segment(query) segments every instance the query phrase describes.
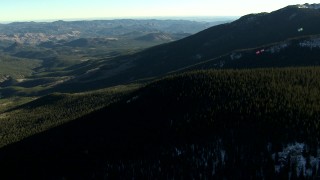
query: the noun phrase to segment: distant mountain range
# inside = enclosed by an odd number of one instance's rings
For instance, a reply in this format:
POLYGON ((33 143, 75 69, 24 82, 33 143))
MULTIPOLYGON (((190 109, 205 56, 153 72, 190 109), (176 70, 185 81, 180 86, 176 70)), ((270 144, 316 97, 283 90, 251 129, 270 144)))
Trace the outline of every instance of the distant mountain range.
POLYGON ((72 40, 79 38, 106 37, 116 37, 135 32, 140 32, 145 34, 158 32, 171 33, 169 34, 184 33, 193 34, 217 24, 228 22, 228 20, 215 22, 200 22, 184 20, 136 20, 125 19, 121 20, 106 20, 84 21, 70 21, 42 22, 44 23, 36 22, 19 22, 7 24, 0 24, 0 41, 10 41, 31 44, 37 44, 49 41, 72 40))

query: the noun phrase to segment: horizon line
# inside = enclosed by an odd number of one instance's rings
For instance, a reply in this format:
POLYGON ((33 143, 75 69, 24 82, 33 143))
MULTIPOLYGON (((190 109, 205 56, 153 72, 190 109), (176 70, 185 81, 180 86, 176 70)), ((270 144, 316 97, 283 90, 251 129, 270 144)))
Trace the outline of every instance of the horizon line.
POLYGON ((55 19, 40 19, 22 20, 2 21, 0 21, 0 24, 20 23, 23 22, 36 22, 40 23, 42 22, 46 22, 51 23, 49 22, 64 21, 89 21, 110 20, 120 20, 124 19, 141 20, 153 20, 151 19, 158 20, 180 20, 201 21, 205 21, 210 22, 215 21, 219 21, 219 19, 223 20, 234 19, 241 17, 242 16, 209 16, 201 15, 199 16, 133 16, 113 17, 103 17, 83 18, 62 18, 64 19, 59 18, 55 19))

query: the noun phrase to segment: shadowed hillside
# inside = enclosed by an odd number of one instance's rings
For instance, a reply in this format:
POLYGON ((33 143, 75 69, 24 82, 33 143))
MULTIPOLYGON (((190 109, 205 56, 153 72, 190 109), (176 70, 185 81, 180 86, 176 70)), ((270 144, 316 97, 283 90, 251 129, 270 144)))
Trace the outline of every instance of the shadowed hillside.
POLYGON ((290 68, 284 69, 238 70, 208 71, 193 72, 165 78, 154 82, 132 93, 128 96, 110 106, 87 115, 79 119, 39 134, 4 148, 0 152, 1 168, 19 173, 11 174, 6 171, 1 174, 2 176, 22 178, 28 177, 49 179, 48 178, 86 179, 94 177, 94 179, 111 178, 184 178, 208 178, 273 179, 277 178, 285 179, 289 177, 312 178, 319 176, 319 147, 320 87, 319 81, 320 73, 319 68, 290 68), (297 158, 304 160, 305 166, 297 158), (289 155, 284 154, 288 150, 289 155))

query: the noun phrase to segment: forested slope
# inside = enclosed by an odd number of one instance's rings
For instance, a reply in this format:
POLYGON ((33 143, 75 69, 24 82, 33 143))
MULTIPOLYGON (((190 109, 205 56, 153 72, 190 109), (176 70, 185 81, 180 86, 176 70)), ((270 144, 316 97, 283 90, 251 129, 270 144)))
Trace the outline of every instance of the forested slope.
POLYGON ((320 152, 319 148, 320 108, 320 67, 309 67, 307 68, 259 69, 251 70, 215 70, 190 72, 163 78, 147 85, 133 92, 107 107, 91 113, 71 122, 57 127, 1 149, 0 154, 1 169, 13 170, 20 173, 11 174, 6 171, 2 175, 6 177, 27 178, 69 178, 74 179, 133 178, 193 178, 262 179, 315 178, 319 176, 320 152))
POLYGON ((116 102, 128 93, 138 88, 138 85, 133 85, 129 86, 119 86, 95 91, 71 94, 54 93, 37 99, 17 107, 12 108, 0 113, 0 147, 19 141, 29 136, 45 131, 49 129, 76 119, 96 110, 103 108, 115 102, 116 102))

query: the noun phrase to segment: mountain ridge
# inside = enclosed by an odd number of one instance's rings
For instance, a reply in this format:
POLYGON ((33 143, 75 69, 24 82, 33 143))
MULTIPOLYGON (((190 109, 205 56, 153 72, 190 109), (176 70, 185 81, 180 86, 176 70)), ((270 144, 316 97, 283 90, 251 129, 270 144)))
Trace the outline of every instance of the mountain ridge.
MULTIPOLYGON (((249 14, 244 16, 233 22, 214 26, 198 33, 180 40, 152 47, 132 55, 117 57, 113 61, 122 62, 118 67, 128 67, 124 69, 122 68, 116 73, 112 74, 108 73, 108 69, 103 68, 98 71, 102 78, 95 84, 115 85, 119 83, 129 83, 136 80, 155 77, 161 77, 167 73, 179 71, 181 69, 214 59, 218 59, 241 49, 255 49, 258 51, 259 47, 267 46, 269 44, 283 42, 293 38, 315 36, 320 34, 320 11, 317 9, 298 8, 297 6, 287 6, 287 7, 268 13, 249 14), (102 75, 106 72, 106 76, 102 75)), ((282 63, 281 67, 286 66, 295 66, 299 64, 295 64, 288 59, 282 63)), ((303 65, 317 65, 317 61, 310 61, 303 65)), ((74 79, 73 83, 76 82, 81 84, 81 79, 74 79)), ((248 63, 244 62, 249 66, 238 66, 242 68, 251 67, 248 63)), ((66 83, 59 88, 62 89, 68 86, 66 83)), ((231 68, 239 68, 235 65, 227 67, 231 68)), ((272 66, 277 67, 277 62, 272 66)), ((282 61, 280 57, 278 58, 274 58, 282 61)), ((210 66, 214 68, 221 68, 218 66, 214 67, 210 66)), ((316 47, 314 51, 318 51, 316 47)), ((296 51, 298 53, 303 51, 296 51)), ((94 82, 91 84, 94 86, 94 82)))
MULTIPOLYGON (((83 90, 85 82, 89 86, 95 89, 133 82, 142 79, 148 79, 162 76, 168 73, 177 72, 184 69, 199 67, 198 65, 207 62, 212 61, 210 68, 235 68, 256 67, 254 60, 241 60, 245 65, 240 65, 235 63, 224 66, 225 62, 230 60, 223 58, 242 49, 252 49, 258 51, 259 47, 263 47, 273 43, 283 42, 291 38, 295 38, 320 34, 320 9, 300 8, 297 6, 287 6, 287 7, 268 13, 249 14, 244 16, 233 22, 214 26, 195 34, 173 42, 167 38, 164 39, 170 42, 142 50, 138 49, 135 53, 129 53, 123 56, 119 56, 120 52, 110 51, 111 58, 98 57, 98 61, 79 55, 79 50, 73 50, 71 48, 85 48, 92 47, 94 53, 96 47, 103 46, 107 48, 114 46, 120 47, 133 42, 110 41, 99 38, 95 39, 89 38, 79 38, 72 41, 61 41, 57 43, 44 43, 40 46, 51 48, 58 48, 53 51, 43 49, 44 53, 39 52, 38 50, 17 52, 13 54, 15 56, 28 58, 37 56, 48 62, 55 64, 56 54, 64 50, 74 51, 76 57, 84 60, 77 65, 66 68, 67 72, 59 74, 67 77, 54 86, 39 92, 39 94, 44 94, 57 91, 67 92, 73 89, 80 91, 83 90), (254 63, 249 66, 249 62, 254 63)), ((140 31, 137 38, 147 39, 148 41, 163 42, 158 33, 163 33, 158 31, 155 33, 144 33, 140 31)), ((295 66, 299 64, 310 65, 317 65, 317 60, 308 61, 308 63, 292 62, 285 60, 281 66, 295 66)), ((119 24, 114 25, 115 28, 126 29, 123 23, 127 23, 131 26, 135 26, 136 21, 132 20, 119 20, 119 24)), ((93 23, 97 27, 101 22, 106 23, 106 21, 96 21, 99 23, 93 22, 75 22, 75 27, 88 23, 89 24, 93 23)), ((58 26, 68 23, 66 21, 53 22, 58 26)), ((156 26, 158 25, 146 20, 147 26, 156 26)), ((280 57, 273 56, 273 58, 282 61, 280 57)), ((257 57, 252 56, 245 56, 253 59, 257 59, 257 57)), ((136 40, 132 43, 144 42, 140 40, 136 40)), ((132 34, 125 33, 124 36, 132 36, 132 34)), ((273 66, 276 66, 281 63, 275 62, 273 66)), ((313 49, 317 52, 317 47, 313 49)), ((52 72, 53 75, 58 73, 52 72)))

